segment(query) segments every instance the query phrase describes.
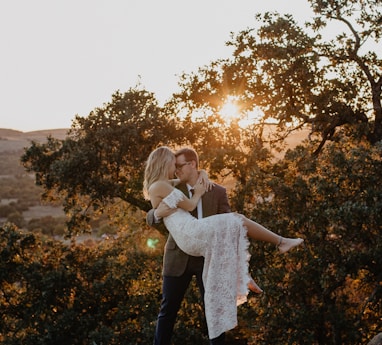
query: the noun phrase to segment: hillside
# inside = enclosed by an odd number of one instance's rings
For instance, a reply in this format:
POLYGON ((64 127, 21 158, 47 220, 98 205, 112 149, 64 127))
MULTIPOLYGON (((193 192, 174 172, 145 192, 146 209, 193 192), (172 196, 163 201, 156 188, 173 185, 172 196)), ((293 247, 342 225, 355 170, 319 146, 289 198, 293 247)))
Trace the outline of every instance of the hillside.
POLYGON ((59 129, 43 130, 27 132, 23 132, 15 130, 10 129, 6 129, 0 128, 0 152, 9 151, 17 151, 29 146, 31 141, 36 141, 40 142, 45 141, 48 136, 50 135, 55 138, 60 139, 64 139, 68 130, 69 129, 59 129))
POLYGON ((0 225, 7 221, 11 221, 21 227, 25 226, 30 227, 28 221, 46 218, 42 222, 48 223, 53 226, 53 222, 59 222, 63 224, 65 220, 54 220, 61 219, 64 215, 62 207, 45 204, 41 202, 41 195, 43 191, 41 187, 35 185, 34 181, 33 174, 26 174, 24 167, 21 165, 20 158, 23 153, 25 148, 30 146, 31 141, 44 142, 49 135, 58 139, 64 139, 68 129, 57 129, 25 132, 9 129, 0 129, 0 159, 2 163, 0 165, 0 225), (50 216, 52 220, 47 221, 50 216))
MULTIPOLYGON (((43 130, 27 132, 23 132, 15 130, 9 129, 0 128, 0 152, 7 151, 16 151, 25 147, 30 146, 30 141, 37 141, 41 142, 45 140, 50 135, 55 138, 60 139, 64 139, 69 129, 57 129, 43 130)), ((299 144, 303 140, 307 138, 309 132, 306 128, 295 133, 292 133, 286 140, 287 148, 292 148, 299 144)))

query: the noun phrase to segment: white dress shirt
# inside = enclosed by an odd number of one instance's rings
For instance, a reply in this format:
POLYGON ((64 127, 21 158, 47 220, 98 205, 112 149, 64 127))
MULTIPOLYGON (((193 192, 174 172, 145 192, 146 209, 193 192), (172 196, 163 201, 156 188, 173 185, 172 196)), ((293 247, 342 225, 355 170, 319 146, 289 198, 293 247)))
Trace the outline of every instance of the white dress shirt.
MULTIPOLYGON (((197 204, 197 218, 199 219, 203 218, 202 207, 202 199, 200 198, 197 204)), ((192 196, 192 191, 191 193, 192 186, 191 186, 187 184, 187 186, 189 194, 190 199, 192 196)))

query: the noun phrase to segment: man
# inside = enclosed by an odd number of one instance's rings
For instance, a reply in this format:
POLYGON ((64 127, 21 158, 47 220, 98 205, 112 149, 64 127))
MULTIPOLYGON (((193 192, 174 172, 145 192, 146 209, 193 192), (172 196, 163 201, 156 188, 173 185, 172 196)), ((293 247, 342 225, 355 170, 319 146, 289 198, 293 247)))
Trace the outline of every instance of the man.
MULTIPOLYGON (((163 275, 162 300, 156 326, 154 341, 154 345, 170 345, 171 338, 177 314, 179 310, 186 291, 194 275, 196 278, 197 284, 201 294, 202 300, 204 299, 204 290, 202 276, 204 257, 199 257, 189 256, 179 248, 170 233, 165 248, 163 263, 163 275)), ((189 197, 192 186, 195 185, 198 178, 199 159, 197 154, 193 149, 187 148, 179 149, 175 154, 176 158, 176 174, 181 182, 177 187, 189 197)), ((199 218, 221 213, 226 213, 230 212, 230 208, 226 191, 224 187, 214 184, 213 188, 204 194, 200 200, 196 210, 191 213, 199 218)), ((169 215, 172 211, 167 206, 162 203, 156 210, 150 210, 147 215, 147 223, 159 229, 157 222, 159 218, 169 215)), ((210 340, 210 344, 219 345, 224 345, 225 334, 223 332, 219 337, 210 340)))

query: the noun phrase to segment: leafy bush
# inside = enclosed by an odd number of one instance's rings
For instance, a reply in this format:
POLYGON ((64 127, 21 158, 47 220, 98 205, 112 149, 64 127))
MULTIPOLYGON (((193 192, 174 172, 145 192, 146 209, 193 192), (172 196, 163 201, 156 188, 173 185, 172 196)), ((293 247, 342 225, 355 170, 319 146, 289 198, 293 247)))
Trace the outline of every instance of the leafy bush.
POLYGON ((305 247, 282 256, 275 256, 271 247, 255 243, 251 262, 253 273, 259 280, 266 292, 259 300, 260 315, 253 320, 256 325, 257 344, 363 344, 374 335, 376 330, 381 329, 382 299, 382 236, 382 189, 380 181, 382 168, 381 147, 362 142, 353 142, 343 139, 327 146, 318 157, 311 155, 310 147, 298 147, 286 155, 285 159, 269 167, 264 175, 254 174, 247 186, 246 209, 252 218, 284 236, 300 236, 305 238, 305 247), (264 193, 257 198, 260 202, 254 203, 253 196, 260 191, 264 193), (253 190, 253 195, 248 190, 253 190))
MULTIPOLYGON (((120 236, 117 240, 105 241, 93 247, 78 245, 67 246, 57 241, 50 240, 45 242, 38 234, 22 232, 12 225, 6 224, 0 231, 0 312, 1 316, 0 327, 2 331, 0 340, 4 345, 23 344, 147 344, 152 342, 156 319, 161 297, 161 280, 162 258, 158 250, 150 252, 143 250, 133 249, 134 238, 120 236)), ((191 339, 199 344, 205 339, 201 308, 192 291, 177 325, 176 339, 191 339)))

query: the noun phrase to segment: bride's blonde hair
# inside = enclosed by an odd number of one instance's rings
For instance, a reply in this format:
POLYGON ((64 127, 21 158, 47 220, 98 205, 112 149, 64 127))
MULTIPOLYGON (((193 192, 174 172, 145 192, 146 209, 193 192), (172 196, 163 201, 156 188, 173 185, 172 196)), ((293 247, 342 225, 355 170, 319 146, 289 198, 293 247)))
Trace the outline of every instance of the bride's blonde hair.
POLYGON ((169 180, 169 171, 170 163, 174 160, 175 156, 171 149, 165 146, 161 146, 151 152, 147 160, 145 169, 143 187, 143 192, 146 199, 149 199, 149 195, 148 191, 151 185, 155 182, 159 180, 169 180))

